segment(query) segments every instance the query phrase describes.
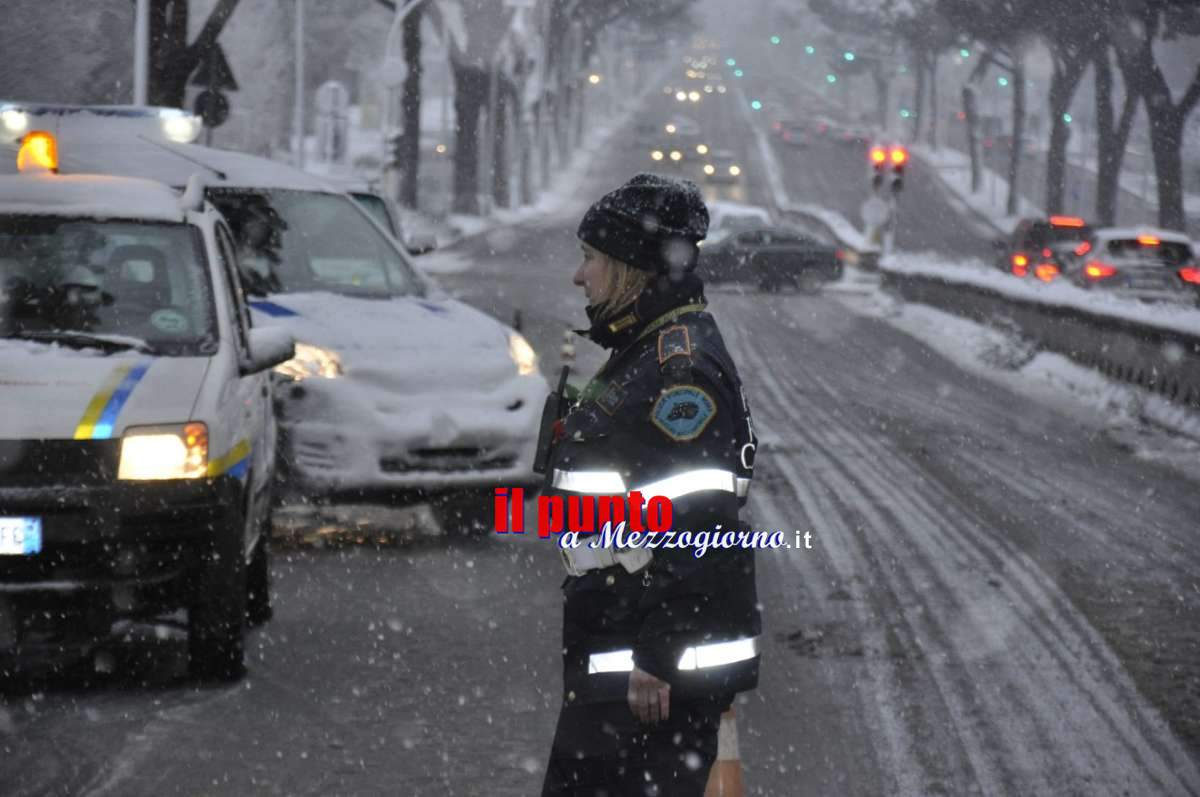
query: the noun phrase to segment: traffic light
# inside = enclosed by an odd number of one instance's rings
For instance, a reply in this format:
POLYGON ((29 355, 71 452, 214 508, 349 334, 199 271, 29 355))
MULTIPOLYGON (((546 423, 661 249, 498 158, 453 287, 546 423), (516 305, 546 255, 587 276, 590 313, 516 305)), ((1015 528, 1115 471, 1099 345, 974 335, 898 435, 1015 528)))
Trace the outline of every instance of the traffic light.
POLYGON ((882 186, 884 174, 888 159, 888 152, 886 148, 881 146, 873 146, 869 151, 869 157, 873 169, 872 184, 872 189, 877 190, 882 186))
POLYGON ((891 186, 893 192, 897 192, 902 191, 904 170, 907 164, 909 157, 907 149, 902 146, 895 146, 890 149, 889 158, 892 166, 893 178, 891 186))

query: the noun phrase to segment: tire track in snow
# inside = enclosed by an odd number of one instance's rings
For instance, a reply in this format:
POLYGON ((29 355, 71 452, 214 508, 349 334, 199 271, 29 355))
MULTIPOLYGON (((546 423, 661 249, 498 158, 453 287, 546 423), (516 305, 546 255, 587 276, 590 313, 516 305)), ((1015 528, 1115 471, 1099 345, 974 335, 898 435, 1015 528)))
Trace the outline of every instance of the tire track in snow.
MULTIPOLYGON (((903 517, 892 518, 896 522, 908 526, 919 525, 915 530, 917 540, 923 537, 920 525, 928 525, 938 536, 939 545, 955 545, 960 556, 971 555, 982 558, 978 565, 989 567, 996 561, 1017 561, 1021 566, 1013 569, 1021 572, 1022 586, 1027 593, 1022 597, 1028 608, 1025 613, 1032 628, 1036 628, 1038 622, 1051 622, 1054 632, 1071 634, 1076 645, 1082 644, 1086 653, 1106 649, 1098 637, 1076 614, 1052 585, 1046 585, 1044 575, 1010 548, 1006 550, 989 544, 980 533, 968 538, 967 529, 974 521, 969 510, 965 512, 966 517, 941 518, 937 507, 917 492, 913 501, 907 500, 903 490, 895 490, 892 484, 898 477, 905 482, 917 482, 925 491, 931 489, 924 475, 910 469, 891 467, 902 461, 884 447, 868 445, 855 435, 836 436, 833 431, 845 426, 845 419, 834 416, 826 410, 826 406, 837 406, 838 398, 827 384, 820 386, 827 395, 815 401, 802 394, 801 400, 806 406, 782 414, 803 420, 802 415, 807 414, 820 419, 821 433, 831 437, 838 450, 833 450, 814 432, 808 436, 808 441, 823 449, 829 466, 835 465, 844 458, 843 449, 850 449, 857 454, 854 460, 854 474, 863 480, 863 491, 856 490, 849 472, 839 479, 831 479, 827 470, 818 476, 833 489, 850 491, 863 499, 863 506, 869 508, 877 499, 880 504, 894 504, 913 514, 912 521, 906 524, 903 517), (1062 617, 1076 621, 1063 628, 1062 617), (1080 627, 1088 629, 1089 634, 1080 634, 1080 627)), ((1161 721, 1144 722, 1135 722, 1143 731, 1143 735, 1124 736, 1118 732, 1104 750, 1094 750, 1082 760, 1075 758, 1076 767, 1087 762, 1103 764, 1110 759, 1115 746, 1119 757, 1126 760, 1131 753, 1135 760, 1155 761, 1157 765, 1145 765, 1150 769, 1148 787, 1161 788, 1163 784, 1174 781, 1176 786, 1187 789, 1186 783, 1193 782, 1194 770, 1189 776, 1186 765, 1179 781, 1171 777, 1169 761, 1191 763, 1176 749, 1167 754, 1165 762, 1145 740, 1145 732, 1152 738, 1161 735, 1164 730, 1161 721), (1119 755, 1122 747, 1126 752, 1125 757, 1119 755)), ((1119 673, 1120 669, 1112 654, 1107 653, 1105 672, 1093 674, 1085 688, 1067 686, 1067 693, 1081 691, 1086 698, 1081 703, 1092 707, 1111 729, 1114 715, 1111 711, 1120 700, 1096 700, 1097 694, 1107 697, 1112 688, 1110 671, 1119 673)), ((743 358, 758 362, 757 373, 763 374, 769 391, 775 400, 774 410, 782 412, 783 407, 796 408, 796 393, 787 390, 774 376, 764 360, 748 350, 743 358)), ((1030 681, 1021 670, 1010 673, 1010 680, 1019 692, 1023 691, 1027 702, 1047 691, 1062 694, 1063 685, 1053 680, 1039 689, 1029 688, 1030 681)), ((1034 634, 1027 645, 1017 646, 1024 656, 1029 645, 1039 649, 1041 655, 1058 656, 1061 644, 1043 634, 1034 634)), ((1042 716, 1034 727, 1034 734, 1044 739, 1050 730, 1063 727, 1061 718, 1050 712, 1051 716, 1042 716)), ((937 572, 939 551, 928 549, 930 541, 926 540, 925 562, 921 566, 937 572)), ((1058 664, 1065 673, 1072 675, 1072 664, 1077 669, 1079 663, 1062 661, 1060 657, 1058 664)), ((972 604, 973 596, 954 596, 960 606, 972 604)), ((1139 696, 1127 685, 1117 691, 1131 694, 1135 703, 1141 702, 1139 696)), ((1090 726, 1085 720, 1074 724, 1086 732, 1090 726)), ((889 522, 875 513, 874 523, 883 524, 889 522)), ((1139 718, 1145 718, 1144 706, 1133 714, 1139 718)), ((1020 738, 1010 741, 1019 749, 1024 744, 1020 738)), ((798 474, 793 472, 789 481, 800 482, 798 474)), ((891 548, 892 554, 902 557, 905 552, 891 548)), ((1040 757, 1025 761, 1024 770, 1040 757)), ((771 336, 757 336, 756 340, 772 340, 771 336)), ((1027 667, 1037 665, 1026 656, 1027 667)), ((944 698, 953 699, 953 694, 943 694, 944 698)), ((972 695, 968 690, 959 699, 972 695)), ((996 640, 994 634, 990 640, 994 644, 996 640)), ((1043 755, 1039 763, 1047 761, 1043 755)), ((1178 745, 1167 744, 1168 749, 1178 745)), ((1173 742, 1168 731, 1165 735, 1173 742)), ((1038 770, 1047 768, 1044 763, 1038 770)))

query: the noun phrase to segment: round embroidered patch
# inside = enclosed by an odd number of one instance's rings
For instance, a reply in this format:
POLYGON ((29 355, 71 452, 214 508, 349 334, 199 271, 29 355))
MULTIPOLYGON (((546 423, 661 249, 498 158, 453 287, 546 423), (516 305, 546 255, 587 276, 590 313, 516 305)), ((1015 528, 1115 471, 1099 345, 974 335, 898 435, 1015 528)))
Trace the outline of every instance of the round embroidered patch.
POLYGON ((701 388, 690 385, 682 385, 670 388, 662 394, 652 409, 651 416, 652 422, 673 440, 680 441, 692 440, 699 436, 716 413, 716 402, 701 388))

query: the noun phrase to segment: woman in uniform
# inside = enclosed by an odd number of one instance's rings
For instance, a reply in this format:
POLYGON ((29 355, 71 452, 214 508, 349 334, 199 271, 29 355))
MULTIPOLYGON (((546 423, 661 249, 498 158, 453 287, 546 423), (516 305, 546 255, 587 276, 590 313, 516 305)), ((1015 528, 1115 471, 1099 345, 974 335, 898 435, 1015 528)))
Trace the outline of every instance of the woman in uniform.
MULTIPOLYGON (((707 207, 694 183, 641 173, 597 202, 586 212, 578 231, 583 259, 573 279, 587 294, 590 339, 612 353, 607 362, 558 424, 545 470, 545 495, 572 496, 642 493, 645 501, 661 495, 672 501, 673 532, 736 532, 752 471, 755 443, 751 418, 736 369, 705 301, 702 282, 693 272, 708 223, 707 207)), ((716 753, 719 718, 737 693, 757 684, 760 621, 756 599, 753 549, 708 549, 701 557, 691 548, 590 548, 585 534, 578 548, 564 547, 564 695, 542 795, 701 797, 716 753)))

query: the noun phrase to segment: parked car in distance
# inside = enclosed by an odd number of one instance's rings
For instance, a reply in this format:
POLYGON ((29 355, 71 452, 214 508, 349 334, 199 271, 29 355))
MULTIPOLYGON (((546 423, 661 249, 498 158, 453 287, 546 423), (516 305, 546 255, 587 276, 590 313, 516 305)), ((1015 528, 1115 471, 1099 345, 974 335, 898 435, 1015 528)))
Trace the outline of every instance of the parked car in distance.
POLYGON ((809 146, 810 128, 808 124, 798 121, 783 121, 778 131, 778 135, 781 142, 790 146, 799 148, 803 148, 809 146))
POLYGON ((755 284, 763 291, 774 292, 787 283, 806 293, 816 293, 825 284, 842 277, 844 253, 836 247, 808 235, 777 227, 760 227, 729 234, 717 242, 702 247, 696 273, 708 283, 739 282, 755 284))
POLYGON ((1044 282, 1053 281, 1063 271, 1066 259, 1074 249, 1091 236, 1092 228, 1080 217, 1060 215, 1053 215, 1046 218, 1027 218, 1020 221, 1009 239, 996 239, 994 245, 998 253, 995 264, 998 269, 1019 277, 1032 276, 1044 282))
POLYGON ((1153 228, 1104 228, 1096 231, 1072 251, 1066 274, 1076 285, 1088 289, 1105 290, 1140 300, 1179 303, 1196 303, 1200 297, 1200 268, 1190 240, 1184 234, 1153 228))

